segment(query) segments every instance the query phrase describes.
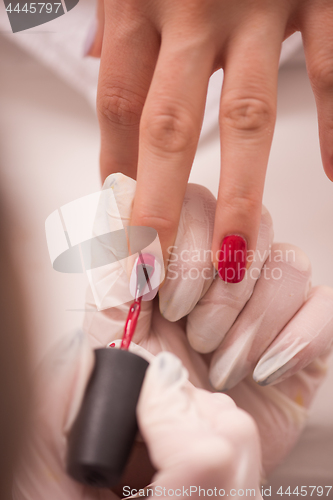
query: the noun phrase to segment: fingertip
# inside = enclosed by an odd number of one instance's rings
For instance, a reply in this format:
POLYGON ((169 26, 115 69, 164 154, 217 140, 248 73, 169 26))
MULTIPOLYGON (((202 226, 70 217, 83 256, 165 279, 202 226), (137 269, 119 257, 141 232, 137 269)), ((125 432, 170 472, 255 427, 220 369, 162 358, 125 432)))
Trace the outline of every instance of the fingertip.
POLYGON ((158 354, 152 363, 148 376, 152 377, 153 381, 158 381, 160 387, 164 389, 169 387, 183 383, 184 381, 188 379, 188 373, 182 364, 179 358, 174 355, 172 352, 163 351, 158 354))
POLYGON ((85 57, 90 57, 99 59, 101 57, 102 45, 102 41, 101 39, 97 39, 97 34, 96 37, 92 46, 91 50, 89 50, 89 52, 85 54, 85 57))
MULTIPOLYGON (((324 151, 324 146, 322 146, 322 155, 323 167, 326 175, 331 182, 333 182, 333 149, 331 154, 324 151)), ((332 144, 333 134, 333 130, 332 133, 332 138, 330 142, 330 146, 332 144)))
POLYGON ((104 32, 104 22, 105 18, 104 9, 104 0, 97 0, 97 6, 95 18, 92 21, 87 33, 86 38, 84 45, 83 52, 84 57, 88 57, 101 58, 102 47, 104 32))
POLYGON ((320 93, 315 93, 318 116, 318 122, 319 134, 321 157, 324 171, 329 180, 333 182, 333 126, 331 118, 333 107, 332 93, 318 92, 320 93))
POLYGON ((84 42, 82 51, 83 57, 89 57, 100 58, 101 56, 103 37, 104 31, 103 27, 104 21, 104 14, 102 19, 94 18, 91 22, 88 28, 84 42))
POLYGON ((260 223, 263 224, 270 225, 268 226, 273 226, 273 221, 270 213, 266 206, 262 204, 261 211, 261 219, 260 223))
POLYGON ((236 234, 232 234, 224 237, 222 241, 221 248, 218 255, 218 273, 220 278, 227 283, 240 283, 244 279, 246 271, 247 261, 247 241, 243 236, 236 234))
POLYGON ((95 39, 97 30, 98 23, 96 18, 94 18, 91 23, 87 31, 85 39, 83 46, 83 57, 85 57, 89 56, 91 51, 94 44, 95 39))
POLYGON ((246 270, 252 265, 251 255, 253 255, 256 249, 260 224, 262 219, 270 218, 269 214, 264 210, 262 216, 262 197, 261 192, 237 192, 233 195, 225 192, 225 187, 222 183, 219 195, 216 212, 214 228, 213 247, 214 266, 219 273, 220 278, 227 283, 239 283, 245 278, 246 270))
POLYGON ((274 243, 271 250, 271 260, 278 262, 284 262, 297 270, 297 271, 311 275, 311 263, 307 255, 298 247, 294 245, 287 243, 274 243))

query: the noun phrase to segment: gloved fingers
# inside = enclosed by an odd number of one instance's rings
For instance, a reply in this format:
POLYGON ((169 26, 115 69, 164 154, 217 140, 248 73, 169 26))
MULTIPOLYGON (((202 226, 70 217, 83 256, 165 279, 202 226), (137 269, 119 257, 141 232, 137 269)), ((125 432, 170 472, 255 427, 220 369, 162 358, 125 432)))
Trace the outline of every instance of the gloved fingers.
MULTIPOLYGON (((99 312, 94 306, 92 297, 89 289, 86 296, 86 310, 83 325, 84 332, 88 333, 92 348, 105 347, 115 340, 122 338, 128 312, 132 301, 99 312)), ((141 302, 141 310, 133 339, 134 343, 140 343, 148 334, 151 322, 152 302, 141 302)))
POLYGON ((257 500, 262 500, 259 487, 260 481, 259 466, 250 449, 239 456, 228 443, 215 437, 201 441, 194 440, 188 448, 188 452, 181 463, 173 468, 160 470, 154 477, 154 481, 151 486, 153 494, 152 499, 160 497, 162 490, 171 496, 177 495, 183 498, 190 496, 195 499, 213 495, 220 496, 232 496, 240 500, 243 496, 245 491, 251 492, 251 497, 257 500))
MULTIPOLYGON (((32 421, 27 444, 21 455, 17 471, 14 478, 13 494, 14 500, 20 500, 44 498, 48 500, 56 500, 68 498, 72 500, 96 500, 101 499, 100 491, 84 487, 73 480, 66 474, 66 435, 69 431, 80 408, 86 385, 92 369, 94 360, 87 336, 80 331, 62 339, 44 358, 35 375, 35 397, 33 407, 32 421)), ((116 497, 110 493, 102 498, 110 500, 116 497)))
MULTIPOLYGON (((251 296, 255 285, 265 261, 268 256, 273 239, 273 226, 271 217, 267 209, 263 206, 256 252, 252 255, 247 256, 252 265, 246 272, 244 280, 237 284, 229 284, 221 280, 217 276, 208 290, 195 307, 190 313, 187 319, 187 333, 188 339, 192 347, 196 350, 203 353, 212 352, 221 342, 248 300, 251 296)), ((196 287, 196 281, 192 284, 196 287)))
MULTIPOLYGON (((333 344, 333 289, 325 286, 319 286, 312 290, 307 300, 298 312, 290 321, 266 351, 259 361, 253 373, 253 379, 261 385, 277 384, 308 367, 308 374, 322 372, 320 360, 310 367, 313 362, 323 354, 327 354, 333 344)), ((305 396, 299 395, 301 399, 305 396)))
POLYGON ((47 421, 49 426, 56 432, 67 433, 72 425, 81 404, 86 385, 94 364, 94 358, 93 353, 89 345, 88 338, 82 331, 79 330, 71 335, 63 337, 43 359, 36 372, 35 377, 35 383, 37 418, 47 421))
MULTIPOLYGON (((131 342, 128 349, 131 352, 147 360, 149 363, 152 362, 155 357, 156 356, 140 345, 131 342)), ((119 349, 121 345, 121 339, 117 339, 113 342, 112 343, 112 347, 109 348, 114 348, 119 349)))
POLYGON ((242 311, 224 339, 213 355, 210 370, 210 379, 214 387, 219 390, 227 390, 234 386, 244 378, 252 371, 264 352, 299 309, 307 298, 310 286, 311 269, 310 262, 303 252, 296 247, 286 244, 274 244, 269 258, 266 262, 252 296, 242 311))
POLYGON ((291 398, 286 394, 282 392, 278 386, 271 386, 263 387, 255 383, 251 374, 242 381, 226 393, 235 401, 239 408, 241 408, 251 415, 257 425, 261 440, 262 464, 263 468, 262 473, 263 481, 282 460, 283 460, 293 447, 305 425, 308 415, 307 409, 298 403, 299 397, 291 398))
POLYGON ((262 446, 264 473, 268 474, 280 463, 293 447, 306 423, 308 414, 307 410, 315 394, 327 371, 326 361, 329 354, 333 338, 333 289, 326 287, 317 287, 312 289, 307 300, 282 330, 265 352, 256 367, 253 375, 254 381, 250 375, 239 384, 232 388, 228 393, 235 401, 237 405, 249 412, 258 424, 262 446), (274 415, 274 429, 272 429, 272 415, 274 415))
POLYGON ((168 352, 162 352, 156 356, 155 360, 150 365, 146 373, 137 408, 137 412, 139 428, 149 448, 150 454, 153 464, 159 468, 164 467, 169 461, 174 459, 175 451, 177 447, 176 441, 179 437, 172 431, 171 435, 167 432, 163 432, 163 427, 168 426, 175 429, 184 413, 194 412, 188 392, 189 390, 188 375, 180 360, 175 356, 168 352))
POLYGON ((185 316, 192 310, 211 284, 215 274, 212 262, 211 248, 216 200, 209 190, 202 186, 190 183, 187 187, 181 212, 175 244, 169 248, 169 258, 166 279, 159 293, 160 312, 167 319, 174 322, 185 316))
MULTIPOLYGON (((221 393, 211 393, 207 391, 196 388, 193 392, 193 397, 196 402, 197 409, 200 416, 205 420, 209 421, 216 433, 221 436, 225 436, 227 428, 229 442, 238 449, 247 443, 249 448, 253 447, 254 437, 257 433, 257 427, 255 422, 247 412, 237 407, 233 399, 225 394, 221 393)), ((256 458, 260 461, 260 453, 256 458)), ((254 446, 253 453, 257 451, 254 446)))
MULTIPOLYGON (((128 255, 128 234, 121 232, 123 228, 128 226, 135 192, 136 181, 122 174, 118 173, 111 175, 105 180, 95 218, 94 229, 97 235, 101 235, 101 248, 105 247, 110 254, 115 256, 115 261, 93 269, 87 272, 90 286, 87 292, 86 303, 86 310, 84 322, 84 330, 89 334, 93 347, 105 346, 113 340, 122 337, 124 327, 130 304, 134 300, 130 290, 130 279, 128 266, 134 262, 136 255, 118 260, 123 255, 128 255), (106 241, 102 240, 105 232, 115 232, 113 238, 106 241), (118 238, 117 233, 121 237, 119 242, 118 238)), ((151 302, 142 302, 140 315, 137 325, 134 341, 137 342, 148 333, 152 308, 151 302)))
POLYGON ((200 354, 193 350, 189 344, 185 334, 186 317, 176 322, 171 323, 160 314, 158 301, 154 301, 150 335, 142 341, 141 345, 146 349, 156 355, 162 351, 167 351, 172 353, 179 357, 189 374, 189 381, 195 386, 202 389, 211 390, 211 385, 208 376, 208 367, 207 362, 200 354))
POLYGON ((256 427, 251 419, 235 406, 234 402, 228 396, 221 394, 217 395, 196 388, 187 381, 187 373, 179 359, 170 353, 164 352, 156 356, 148 369, 138 404, 138 418, 140 430, 146 441, 152 461, 158 471, 154 484, 173 488, 194 485, 205 487, 214 486, 228 488, 243 486, 257 488, 260 476, 260 450, 256 427), (225 426, 221 425, 222 420, 227 422, 225 426))

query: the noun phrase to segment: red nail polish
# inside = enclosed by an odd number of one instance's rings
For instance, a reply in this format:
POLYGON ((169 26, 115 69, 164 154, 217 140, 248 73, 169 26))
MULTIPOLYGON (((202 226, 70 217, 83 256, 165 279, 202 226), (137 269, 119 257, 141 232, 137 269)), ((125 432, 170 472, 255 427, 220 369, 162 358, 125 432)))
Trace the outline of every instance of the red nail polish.
POLYGON ((218 272, 221 279, 228 283, 240 283, 244 278, 246 269, 247 247, 246 241, 240 235, 229 235, 224 238, 222 242, 221 249, 219 253, 218 266, 218 272))

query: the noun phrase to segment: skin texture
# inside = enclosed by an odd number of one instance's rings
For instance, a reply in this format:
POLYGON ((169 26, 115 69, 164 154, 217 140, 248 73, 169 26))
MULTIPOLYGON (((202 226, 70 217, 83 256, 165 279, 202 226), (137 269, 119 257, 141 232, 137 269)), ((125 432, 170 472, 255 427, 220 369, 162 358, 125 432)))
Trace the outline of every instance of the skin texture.
POLYGON ((330 0, 210 0, 203 2, 199 0, 132 0, 124 2, 117 0, 98 0, 98 31, 89 54, 101 58, 97 105, 101 132, 101 175, 103 181, 110 173, 121 172, 138 180, 132 215, 132 224, 154 227, 159 233, 165 261, 168 257, 167 248, 174 243, 186 187, 200 132, 209 77, 219 68, 225 70, 220 109, 221 171, 212 243, 213 262, 217 270, 216 254, 225 235, 236 234, 245 237, 249 251, 255 250, 260 223, 262 195, 268 158, 275 124, 278 65, 282 41, 296 31, 302 32, 308 71, 317 103, 320 142, 324 168, 328 177, 333 180, 333 4, 330 0))

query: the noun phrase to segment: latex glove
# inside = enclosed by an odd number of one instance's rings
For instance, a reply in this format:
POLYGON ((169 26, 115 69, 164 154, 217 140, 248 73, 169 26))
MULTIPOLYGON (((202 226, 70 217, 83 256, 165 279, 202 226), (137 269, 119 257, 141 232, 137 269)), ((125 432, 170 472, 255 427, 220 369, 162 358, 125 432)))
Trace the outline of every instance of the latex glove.
MULTIPOLYGON (((261 498, 258 489, 260 474, 260 450, 259 437, 253 420, 236 406, 228 395, 215 395, 195 388, 187 382, 187 374, 180 361, 169 353, 161 353, 152 363, 148 369, 138 407, 139 425, 148 445, 150 454, 159 471, 156 477, 156 483, 159 487, 188 489, 193 487, 225 489, 253 489, 252 497, 261 498), (218 415, 223 415, 223 426, 221 420, 218 415)), ((21 462, 14 480, 13 500, 116 500, 118 495, 107 489, 97 489, 79 484, 67 475, 65 469, 67 447, 66 438, 79 409, 88 378, 93 365, 93 354, 86 335, 80 332, 62 339, 44 359, 35 376, 35 396, 32 429, 27 447, 21 457, 21 462)), ((146 456, 143 443, 136 443, 136 448, 126 473, 126 484, 144 487, 147 483, 138 482, 138 466, 134 455, 146 456)), ((136 348, 142 355, 142 348, 136 348)), ((126 489, 123 494, 130 495, 126 489)))
MULTIPOLYGON (((134 342, 154 354, 162 350, 171 351, 179 357, 189 372, 189 379, 195 386, 209 390, 227 390, 239 407, 243 408, 255 418, 261 437, 264 474, 270 472, 287 454, 298 438, 305 424, 308 408, 326 370, 325 359, 332 343, 333 325, 333 290, 326 287, 311 289, 310 281, 311 275, 310 263, 302 251, 291 245, 271 244, 273 237, 272 222, 267 210, 263 210, 256 252, 251 257, 253 262, 246 274, 244 281, 238 284, 227 284, 214 278, 210 250, 216 201, 209 191, 197 185, 188 185, 179 226, 166 280, 159 293, 159 301, 143 303, 134 342), (263 384, 275 384, 264 388, 263 384)), ((122 335, 129 304, 98 312, 91 296, 88 292, 87 309, 84 327, 91 337, 93 346, 106 345, 122 335)), ((125 225, 129 223, 135 190, 135 181, 120 174, 116 174, 106 179, 107 186, 111 183, 120 208, 119 214, 125 225)), ((109 282, 111 294, 114 275, 104 275, 101 267, 100 280, 109 282)), ((116 287, 119 291, 128 287, 128 282, 119 280, 116 287)))
POLYGON ((212 393, 196 388, 187 381, 187 373, 179 359, 170 353, 165 352, 158 354, 148 369, 139 401, 138 410, 140 429, 148 446, 151 458, 158 472, 154 478, 154 484, 175 491, 178 487, 184 498, 184 489, 190 491, 195 498, 199 498, 199 488, 223 490, 228 497, 232 489, 236 490, 236 498, 241 498, 242 490, 251 489, 252 495, 261 498, 258 487, 260 479, 260 445, 256 427, 251 417, 236 407, 231 398, 223 394, 212 393))

